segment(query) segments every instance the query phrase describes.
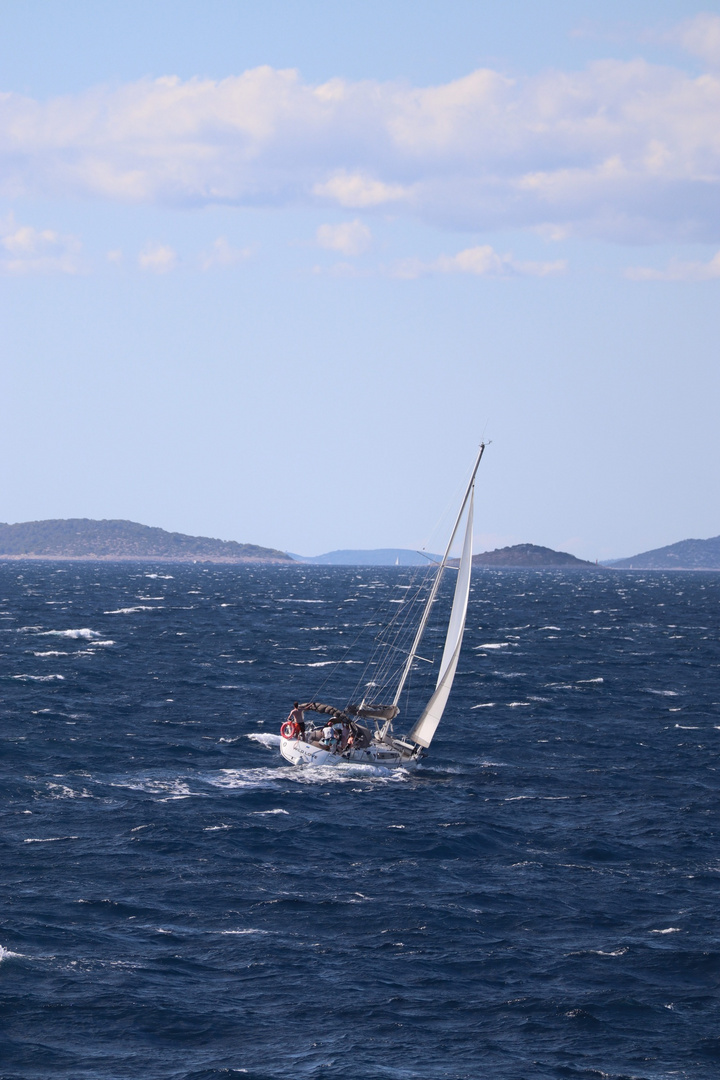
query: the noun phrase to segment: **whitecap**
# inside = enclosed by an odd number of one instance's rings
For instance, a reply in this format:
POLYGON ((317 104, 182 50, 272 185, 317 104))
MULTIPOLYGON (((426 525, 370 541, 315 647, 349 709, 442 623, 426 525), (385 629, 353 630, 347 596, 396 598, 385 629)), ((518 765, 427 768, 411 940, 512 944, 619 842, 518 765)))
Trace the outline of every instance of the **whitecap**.
POLYGON ((493 701, 488 703, 481 703, 471 707, 471 711, 477 709, 490 707, 494 707, 495 703, 493 701))
POLYGON ((524 702, 517 701, 513 702, 507 703, 508 707, 529 707, 530 702, 524 702))
POLYGON ((12 676, 13 679, 23 681, 29 681, 40 682, 58 680, 64 680, 65 676, 59 674, 55 674, 40 676, 21 674, 12 676))
POLYGON ((132 614, 143 611, 162 610, 162 605, 158 606, 154 605, 138 605, 138 606, 109 610, 104 612, 105 615, 124 614, 132 614))
POLYGON ((672 697, 679 696, 678 692, 670 690, 658 690, 654 689, 646 688, 646 692, 660 696, 672 697))
POLYGON ((264 811, 253 812, 253 816, 278 815, 285 815, 289 816, 289 812, 287 810, 280 808, 269 810, 264 811))
POLYGON ((601 677, 596 677, 598 678, 586 679, 577 681, 577 685, 599 683, 603 683, 604 679, 601 677))
POLYGON ((510 646, 510 642, 504 642, 502 643, 485 643, 474 648, 478 649, 500 649, 505 648, 510 646))
POLYGON ((263 789, 274 786, 279 782, 285 784, 290 781, 303 785, 356 782, 363 779, 382 784, 407 781, 410 773, 404 769, 391 769, 379 766, 348 762, 344 762, 334 766, 316 766, 309 768, 286 766, 234 769, 224 769, 217 774, 204 776, 205 781, 213 786, 229 790, 236 790, 248 788, 263 789))
POLYGON ((301 599, 294 597, 289 598, 279 598, 274 602, 281 603, 285 603, 283 602, 292 603, 321 604, 327 602, 322 599, 301 599))
POLYGON ((681 928, 673 927, 663 929, 656 929, 650 930, 651 933, 664 935, 677 932, 681 932, 681 928))
POLYGON ((120 787, 155 795, 162 795, 166 797, 159 801, 168 801, 193 797, 207 797, 206 793, 192 792, 185 781, 178 779, 164 780, 147 777, 114 782, 109 786, 120 787))
POLYGON ((7 949, 0 945, 0 962, 6 959, 11 958, 20 958, 24 955, 7 949))
POLYGON ((61 841, 75 840, 80 838, 77 836, 57 836, 59 837, 39 838, 26 838, 23 843, 41 843, 61 841))
POLYGON ((50 650, 46 651, 36 651, 32 654, 37 657, 58 657, 67 656, 70 654, 65 651, 50 650))
POLYGON ((55 636, 78 640, 90 640, 102 638, 101 633, 88 628, 82 628, 78 629, 58 630, 45 631, 39 636, 55 636))
POLYGON ((52 783, 48 783, 47 788, 52 793, 50 797, 55 799, 68 798, 93 798, 93 795, 85 789, 78 791, 66 785, 52 783))
MULTIPOLYGON (((258 929, 250 928, 248 929, 238 929, 214 931, 219 934, 224 935, 266 935, 272 932, 262 929, 258 929)), ((212 933, 213 931, 208 931, 212 933)))

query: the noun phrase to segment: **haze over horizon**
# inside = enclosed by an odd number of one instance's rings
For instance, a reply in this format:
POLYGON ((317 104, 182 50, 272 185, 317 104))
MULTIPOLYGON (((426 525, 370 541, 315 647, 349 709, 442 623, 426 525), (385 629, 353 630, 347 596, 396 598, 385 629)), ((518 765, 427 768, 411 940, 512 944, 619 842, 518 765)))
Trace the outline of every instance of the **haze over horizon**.
POLYGON ((15 522, 67 517, 122 518, 174 531, 317 554, 339 549, 436 547, 482 436, 491 440, 477 481, 476 552, 528 541, 592 560, 621 557, 720 532, 715 441, 720 271, 720 15, 715 4, 692 7, 679 0, 607 0, 601 21, 589 0, 485 4, 369 0, 361 6, 280 0, 158 0, 154 3, 31 0, 0 11, 0 309, 4 326, 1 520, 15 522))

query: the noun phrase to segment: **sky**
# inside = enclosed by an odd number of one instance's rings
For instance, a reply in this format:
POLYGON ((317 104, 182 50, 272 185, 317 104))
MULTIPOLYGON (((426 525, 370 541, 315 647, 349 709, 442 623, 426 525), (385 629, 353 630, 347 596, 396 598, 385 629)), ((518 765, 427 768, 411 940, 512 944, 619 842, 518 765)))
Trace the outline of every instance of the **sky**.
POLYGON ((682 539, 720 534, 717 450, 720 320, 720 2, 531 0, 142 0, 0 0, 0 521, 69 517, 116 518, 312 555, 340 548, 437 548, 482 439, 489 443, 477 480, 476 551, 529 541, 597 560, 625 556, 682 539))

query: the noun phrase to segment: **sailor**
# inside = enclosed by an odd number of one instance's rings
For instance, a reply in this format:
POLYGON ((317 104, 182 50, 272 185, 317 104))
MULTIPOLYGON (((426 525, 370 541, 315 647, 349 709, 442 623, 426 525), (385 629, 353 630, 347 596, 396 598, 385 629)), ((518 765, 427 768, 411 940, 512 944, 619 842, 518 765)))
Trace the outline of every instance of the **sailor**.
POLYGON ((304 712, 299 708, 299 704, 296 700, 293 705, 293 708, 287 718, 287 722, 293 723, 296 727, 297 732, 300 739, 304 740, 305 736, 305 731, 304 712))
POLYGON ((328 722, 322 731, 322 736, 321 743, 327 750, 331 750, 337 737, 331 720, 328 722))

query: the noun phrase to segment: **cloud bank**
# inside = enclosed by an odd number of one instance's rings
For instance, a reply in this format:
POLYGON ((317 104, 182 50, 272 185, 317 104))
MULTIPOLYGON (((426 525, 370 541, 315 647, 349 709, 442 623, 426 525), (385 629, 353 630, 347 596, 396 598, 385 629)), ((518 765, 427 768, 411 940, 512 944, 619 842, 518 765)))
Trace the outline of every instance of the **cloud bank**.
POLYGON ((0 194, 85 197, 180 206, 205 205, 338 207, 410 215, 430 224, 459 229, 539 228, 565 235, 593 236, 620 241, 720 241, 720 73, 720 16, 704 15, 680 25, 679 40, 710 66, 701 76, 641 60, 595 62, 582 71, 549 71, 532 78, 513 78, 485 68, 446 84, 427 87, 336 78, 321 85, 307 84, 296 71, 261 67, 224 80, 160 78, 40 102, 12 93, 0 94, 0 194))

